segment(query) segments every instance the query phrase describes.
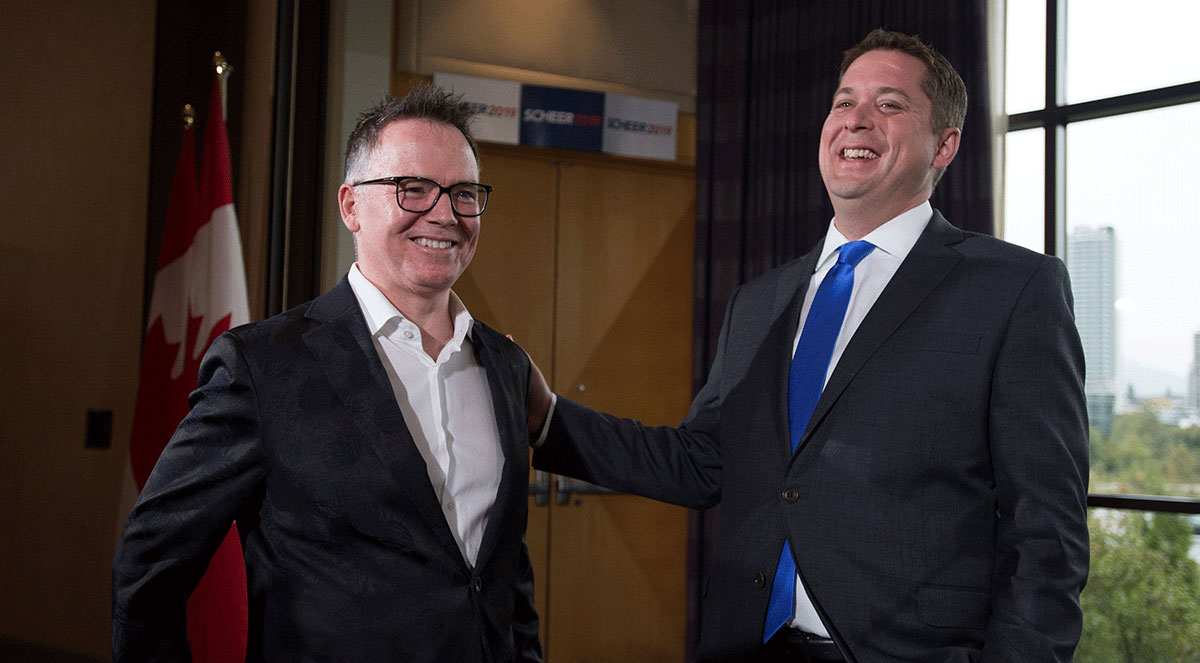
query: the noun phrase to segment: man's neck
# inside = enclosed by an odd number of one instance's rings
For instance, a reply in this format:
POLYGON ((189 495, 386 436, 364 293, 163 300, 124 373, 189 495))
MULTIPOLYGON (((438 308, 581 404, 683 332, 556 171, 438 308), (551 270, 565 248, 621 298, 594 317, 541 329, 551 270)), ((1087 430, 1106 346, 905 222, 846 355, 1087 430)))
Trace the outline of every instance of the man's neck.
POLYGON ((861 239, 880 226, 888 220, 886 219, 881 220, 875 219, 863 219, 855 218, 847 219, 841 214, 835 214, 834 224, 838 231, 849 241, 855 241, 861 239))
POLYGON ((839 232, 849 241, 853 241, 861 239, 889 221, 914 208, 924 203, 928 198, 903 205, 883 206, 860 204, 848 204, 846 200, 834 205, 835 209, 834 224, 839 232))
POLYGON ((420 329, 423 349, 430 357, 436 360, 444 347, 454 336, 454 320, 450 310, 450 291, 448 290, 429 297, 413 296, 403 297, 391 292, 383 292, 388 299, 404 317, 414 323, 420 329))

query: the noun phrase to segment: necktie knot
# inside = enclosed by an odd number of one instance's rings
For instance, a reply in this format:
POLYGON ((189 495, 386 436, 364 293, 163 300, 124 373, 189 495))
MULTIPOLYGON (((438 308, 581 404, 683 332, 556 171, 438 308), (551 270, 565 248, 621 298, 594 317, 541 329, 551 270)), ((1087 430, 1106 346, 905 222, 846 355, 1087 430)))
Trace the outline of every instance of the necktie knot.
POLYGON ((861 240, 844 243, 839 249, 839 254, 837 262, 841 264, 846 264, 853 268, 868 254, 876 247, 868 241, 861 240))

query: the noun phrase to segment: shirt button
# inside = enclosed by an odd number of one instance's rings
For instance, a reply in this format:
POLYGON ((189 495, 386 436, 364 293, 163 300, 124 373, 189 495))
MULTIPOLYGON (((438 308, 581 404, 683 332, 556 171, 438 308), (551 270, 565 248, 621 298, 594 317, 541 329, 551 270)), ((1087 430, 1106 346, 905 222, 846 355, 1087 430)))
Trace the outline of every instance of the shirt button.
POLYGON ((414 335, 412 331, 410 330, 405 330, 403 334, 406 339, 413 339, 414 335))
POLYGON ((475 592, 478 593, 482 591, 482 581, 480 577, 476 577, 473 582, 472 587, 475 592))
POLYGON ((765 575, 761 572, 757 572, 754 577, 754 584, 757 588, 761 588, 765 587, 766 581, 765 575))
POLYGON ((454 503, 448 501, 445 505, 445 510, 449 512, 453 512, 454 510, 454 503))
POLYGON ((799 494, 797 490, 789 487, 782 491, 782 496, 784 500, 790 504, 797 502, 799 498, 799 494))

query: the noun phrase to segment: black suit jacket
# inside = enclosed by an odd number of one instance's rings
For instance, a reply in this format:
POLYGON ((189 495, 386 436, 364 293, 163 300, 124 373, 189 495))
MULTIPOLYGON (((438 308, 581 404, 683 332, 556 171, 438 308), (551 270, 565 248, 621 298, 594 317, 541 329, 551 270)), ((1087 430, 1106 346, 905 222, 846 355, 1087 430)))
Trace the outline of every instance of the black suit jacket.
POLYGON ((795 455, 790 451, 787 411, 788 368, 802 303, 820 248, 739 288, 730 301, 711 374, 680 428, 652 428, 598 414, 560 397, 546 443, 534 455, 534 466, 697 509, 720 503, 714 566, 704 592, 700 660, 752 660, 759 650, 773 572, 785 536, 790 542, 797 568, 820 614, 850 661, 1070 661, 1082 625, 1079 598, 1089 568, 1086 511, 1088 431, 1083 390, 1083 355, 1074 322, 1068 277, 1061 261, 953 227, 937 212, 851 339, 829 379, 795 455))
POLYGON ((430 483, 425 464, 410 435, 352 290, 344 278, 333 290, 311 302, 263 322, 240 327, 220 336, 204 358, 189 414, 166 447, 131 514, 115 556, 113 575, 113 645, 115 661, 188 660, 184 603, 233 520, 238 522, 246 562, 249 600, 249 661, 536 661, 541 659, 532 594, 532 571, 523 539, 527 513, 528 441, 527 426, 528 358, 516 345, 476 321, 470 343, 487 374, 505 460, 499 489, 474 570, 464 561, 430 483))

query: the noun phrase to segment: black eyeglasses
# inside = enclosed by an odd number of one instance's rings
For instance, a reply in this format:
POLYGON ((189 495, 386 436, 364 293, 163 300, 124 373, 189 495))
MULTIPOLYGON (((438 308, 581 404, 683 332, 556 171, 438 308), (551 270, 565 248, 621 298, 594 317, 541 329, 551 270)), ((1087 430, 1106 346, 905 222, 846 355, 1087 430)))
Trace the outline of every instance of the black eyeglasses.
POLYGON ((410 176, 398 176, 353 182, 352 186, 380 184, 390 184, 395 186, 396 200, 400 209, 414 213, 426 213, 435 207, 443 193, 449 194, 452 207, 456 214, 466 217, 476 217, 483 213, 490 193, 494 187, 472 182, 460 182, 447 187, 425 178, 410 176))

